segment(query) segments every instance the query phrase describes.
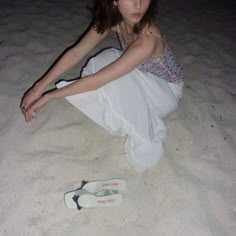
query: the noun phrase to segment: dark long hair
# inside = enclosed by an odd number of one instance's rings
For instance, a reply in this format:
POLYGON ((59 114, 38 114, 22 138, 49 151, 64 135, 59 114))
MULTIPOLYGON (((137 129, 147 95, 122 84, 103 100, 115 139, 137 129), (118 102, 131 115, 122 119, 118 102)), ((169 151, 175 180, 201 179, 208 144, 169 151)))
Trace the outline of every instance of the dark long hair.
MULTIPOLYGON (((119 11, 117 7, 118 6, 114 6, 114 1, 118 2, 120 0, 97 0, 94 10, 95 11, 93 23, 92 24, 94 28, 97 32, 101 34, 110 29, 118 24, 122 21, 122 16, 119 11)), ((134 26, 133 32, 137 34, 148 24, 150 25, 153 20, 154 20, 155 16, 157 13, 157 0, 151 0, 150 5, 147 11, 139 23, 134 26)))

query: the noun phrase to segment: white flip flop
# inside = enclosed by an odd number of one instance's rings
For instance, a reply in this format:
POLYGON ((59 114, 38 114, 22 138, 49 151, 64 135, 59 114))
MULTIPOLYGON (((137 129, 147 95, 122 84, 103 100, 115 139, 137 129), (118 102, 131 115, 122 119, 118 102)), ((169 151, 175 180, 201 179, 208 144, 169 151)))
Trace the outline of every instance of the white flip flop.
POLYGON ((117 190, 103 190, 97 193, 97 196, 96 194, 92 194, 87 191, 83 189, 78 189, 74 191, 67 192, 64 196, 65 203, 67 208, 71 208, 80 210, 81 208, 85 208, 106 207, 114 207, 119 205, 122 203, 123 199, 121 194, 119 194, 117 190))
POLYGON ((117 179, 100 180, 92 181, 85 181, 83 180, 81 184, 81 189, 87 190, 88 192, 92 193, 96 193, 102 190, 107 190, 109 189, 121 191, 125 190, 126 186, 126 181, 123 179, 119 178, 117 179))

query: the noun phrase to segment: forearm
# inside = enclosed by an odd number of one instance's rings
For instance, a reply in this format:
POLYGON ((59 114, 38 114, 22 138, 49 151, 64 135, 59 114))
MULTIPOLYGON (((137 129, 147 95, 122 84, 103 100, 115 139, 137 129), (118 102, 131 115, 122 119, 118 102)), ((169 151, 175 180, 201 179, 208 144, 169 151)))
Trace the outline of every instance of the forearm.
POLYGON ((48 93, 47 96, 51 99, 49 100, 60 98, 69 96, 86 92, 91 91, 97 89, 103 85, 104 85, 103 83, 99 82, 98 78, 97 80, 95 73, 94 75, 87 76, 80 79, 62 88, 54 90, 48 93))
POLYGON ((92 27, 85 36, 72 48, 65 53, 57 62, 46 74, 37 84, 36 82, 35 88, 39 93, 46 89, 47 86, 54 81, 65 72, 71 68, 83 59, 100 41, 106 37, 107 33, 108 32, 104 32, 102 35, 97 33, 92 27))
POLYGON ((91 75, 82 78, 72 83, 67 86, 57 90, 55 90, 49 93, 50 99, 52 99, 69 96, 97 89, 112 81, 122 77, 130 72, 138 66, 142 62, 146 59, 150 57, 153 47, 148 44, 144 47, 139 45, 141 43, 137 43, 128 49, 121 57, 110 64, 106 66, 97 72, 91 75), (131 61, 130 58, 135 58, 131 61))
POLYGON ((82 58, 79 57, 74 54, 73 49, 73 48, 69 50, 55 63, 55 64, 43 77, 42 79, 37 82, 34 89, 40 93, 44 91, 47 87, 47 86, 53 82, 58 79, 59 75, 60 76, 78 63, 82 58))

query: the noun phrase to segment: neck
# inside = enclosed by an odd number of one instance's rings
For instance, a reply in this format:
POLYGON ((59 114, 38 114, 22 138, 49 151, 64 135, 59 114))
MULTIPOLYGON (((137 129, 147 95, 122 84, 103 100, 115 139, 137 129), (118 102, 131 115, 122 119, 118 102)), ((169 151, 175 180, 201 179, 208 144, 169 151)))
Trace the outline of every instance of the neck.
POLYGON ((124 21, 123 23, 125 31, 128 33, 126 34, 132 34, 133 32, 134 24, 129 24, 129 23, 124 21))

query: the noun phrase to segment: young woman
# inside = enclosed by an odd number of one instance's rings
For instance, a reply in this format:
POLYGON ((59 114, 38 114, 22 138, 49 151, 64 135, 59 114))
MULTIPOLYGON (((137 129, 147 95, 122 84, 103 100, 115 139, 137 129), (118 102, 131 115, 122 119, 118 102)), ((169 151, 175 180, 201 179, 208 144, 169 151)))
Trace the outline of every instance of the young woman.
POLYGON ((64 55, 25 95, 22 100, 21 109, 26 121, 32 121, 33 115, 41 110, 49 101, 63 97, 97 123, 113 134, 126 135, 125 150, 128 161, 137 171, 143 171, 153 166, 161 157, 163 153, 162 142, 166 132, 166 128, 162 119, 176 109, 182 93, 183 83, 183 71, 170 48, 161 35, 159 28, 154 24, 153 19, 156 7, 156 0, 98 0, 94 20, 90 29, 80 41, 72 48, 67 51, 64 55), (123 50, 111 48, 103 51, 89 61, 82 74, 81 78, 72 82, 63 81, 57 84, 58 89, 45 93, 46 87, 82 59, 101 41, 112 31, 116 31, 123 50))

